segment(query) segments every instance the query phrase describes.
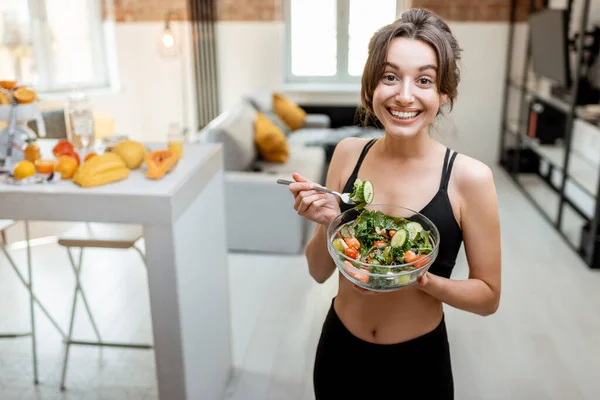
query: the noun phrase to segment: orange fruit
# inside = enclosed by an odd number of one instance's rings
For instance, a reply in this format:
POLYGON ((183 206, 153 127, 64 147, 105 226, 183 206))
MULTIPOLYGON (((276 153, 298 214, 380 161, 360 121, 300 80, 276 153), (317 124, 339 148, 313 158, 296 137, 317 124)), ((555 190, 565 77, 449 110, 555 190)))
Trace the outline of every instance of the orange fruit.
POLYGON ((17 85, 17 81, 13 80, 0 80, 0 87, 1 87, 7 90, 12 90, 17 85))
POLYGON ((5 92, 1 91, 0 92, 0 105, 8 105, 12 104, 12 102, 8 95, 5 92))
POLYGON ((94 152, 93 152, 89 153, 89 154, 85 156, 84 161, 84 162, 91 158, 95 156, 96 156, 98 155, 94 152))
POLYGON ((62 179, 71 179, 74 175, 77 169, 79 164, 77 160, 70 156, 65 155, 58 158, 58 162, 55 168, 55 172, 57 172, 61 174, 62 179))
POLYGON ((25 159, 35 163, 35 161, 41 158, 40 147, 35 144, 35 140, 28 140, 28 144, 25 149, 24 151, 25 159))
POLYGON ((36 93, 35 91, 22 86, 16 89, 13 94, 19 104, 33 103, 36 99, 36 93))
POLYGON ((16 180, 21 180, 35 175, 36 171, 35 166, 32 162, 27 160, 23 160, 16 165, 13 171, 13 174, 16 180))
POLYGON ((34 164, 38 172, 42 174, 49 174, 53 172, 54 172, 56 163, 54 160, 36 160, 34 164))

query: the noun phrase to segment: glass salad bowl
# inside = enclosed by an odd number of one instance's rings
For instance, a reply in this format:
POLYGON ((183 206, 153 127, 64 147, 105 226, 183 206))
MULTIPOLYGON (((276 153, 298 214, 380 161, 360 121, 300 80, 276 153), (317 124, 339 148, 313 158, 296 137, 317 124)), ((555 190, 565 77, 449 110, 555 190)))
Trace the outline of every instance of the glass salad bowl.
POLYGON ((337 216, 329 225, 327 231, 327 245, 329 253, 341 273, 351 282, 364 289, 380 292, 389 292, 411 285, 428 270, 438 256, 440 237, 438 229, 431 220, 416 211, 396 205, 372 204, 359 209, 350 209, 337 216))

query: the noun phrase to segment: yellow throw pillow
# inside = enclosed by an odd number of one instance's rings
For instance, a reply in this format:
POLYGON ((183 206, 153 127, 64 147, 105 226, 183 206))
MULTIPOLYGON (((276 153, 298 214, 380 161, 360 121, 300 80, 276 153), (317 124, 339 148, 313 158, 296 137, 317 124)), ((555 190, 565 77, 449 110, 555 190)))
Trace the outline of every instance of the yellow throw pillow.
POLYGON ((280 128, 271 121, 263 114, 258 112, 254 123, 255 133, 255 142, 258 148, 258 152, 264 160, 273 162, 284 163, 288 160, 289 154, 289 148, 286 137, 280 128))
POLYGON ((277 93, 273 93, 273 111, 289 126, 292 131, 296 130, 302 127, 307 115, 303 109, 285 97, 277 93))

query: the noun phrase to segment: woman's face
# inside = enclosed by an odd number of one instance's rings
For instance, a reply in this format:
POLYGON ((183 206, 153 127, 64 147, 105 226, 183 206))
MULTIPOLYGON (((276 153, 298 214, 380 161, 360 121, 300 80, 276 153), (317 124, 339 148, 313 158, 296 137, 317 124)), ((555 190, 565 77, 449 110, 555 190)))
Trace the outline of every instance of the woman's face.
POLYGON ((446 101, 447 96, 439 93, 437 89, 437 59, 435 51, 427 44, 421 41, 399 37, 391 41, 388 50, 385 69, 373 93, 373 108, 376 115, 385 127, 386 133, 396 137, 412 137, 422 132, 427 133, 428 127, 437 115, 440 105, 446 101))

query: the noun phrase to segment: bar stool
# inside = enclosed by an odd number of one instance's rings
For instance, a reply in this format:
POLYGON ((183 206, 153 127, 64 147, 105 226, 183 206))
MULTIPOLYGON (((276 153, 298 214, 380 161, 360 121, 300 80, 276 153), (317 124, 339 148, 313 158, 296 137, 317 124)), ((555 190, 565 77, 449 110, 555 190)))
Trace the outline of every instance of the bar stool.
MULTIPOLYGON (((31 336, 32 340, 33 369, 34 375, 34 384, 39 384, 38 374, 36 336, 34 303, 37 303, 37 305, 63 337, 66 336, 55 320, 46 309, 39 301, 37 297, 33 294, 33 289, 31 263, 31 254, 29 228, 28 222, 24 220, 27 254, 27 279, 21 274, 14 261, 6 249, 4 239, 0 244, 0 249, 5 256, 20 280, 28 291, 30 299, 30 308, 31 332, 19 333, 6 333, 0 334, 0 339, 17 338, 31 336)), ((0 220, 0 232, 4 233, 8 229, 17 223, 12 220, 0 220)))
POLYGON ((66 247, 70 263, 75 275, 76 285, 73 300, 69 329, 65 341, 66 346, 61 381, 61 390, 65 390, 66 375, 70 345, 84 345, 144 349, 152 349, 154 345, 146 344, 105 342, 101 338, 98 327, 92 315, 91 309, 81 285, 80 279, 84 249, 89 248, 120 249, 133 249, 139 254, 146 267, 145 255, 135 244, 144 235, 141 226, 124 224, 81 223, 58 237, 58 244, 66 247), (90 341, 76 340, 72 338, 78 294, 80 294, 85 308, 98 341, 90 341), (79 259, 76 265, 72 252, 72 248, 79 248, 79 259))

